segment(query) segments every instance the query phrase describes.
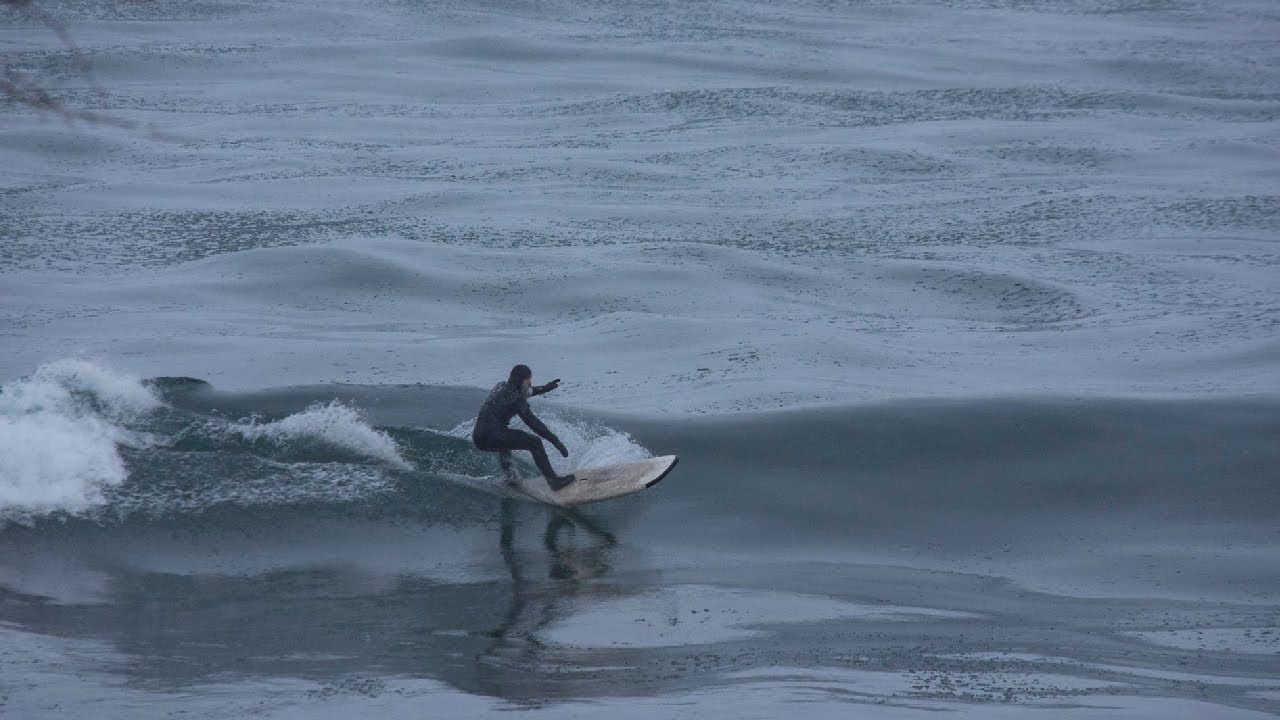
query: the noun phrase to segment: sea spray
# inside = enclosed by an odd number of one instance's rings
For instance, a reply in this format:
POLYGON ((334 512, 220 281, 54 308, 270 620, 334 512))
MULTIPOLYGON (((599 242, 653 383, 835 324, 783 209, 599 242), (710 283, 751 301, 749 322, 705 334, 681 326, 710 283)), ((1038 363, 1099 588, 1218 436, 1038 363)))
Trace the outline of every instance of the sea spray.
POLYGON ((411 465, 403 458, 394 439, 385 433, 370 426, 358 410, 334 400, 326 404, 314 403, 305 410, 274 421, 262 422, 253 419, 229 425, 227 429, 251 441, 262 440, 278 443, 286 443, 303 440, 316 440, 328 445, 382 461, 403 470, 411 469, 411 465))
POLYGON ((45 364, 30 376, 5 385, 0 393, 0 523, 8 521, 29 522, 39 516, 56 512, 81 513, 106 503, 105 491, 124 482, 128 474, 119 447, 144 447, 154 442, 152 436, 129 427, 162 404, 137 378, 117 373, 84 360, 68 359, 45 364))

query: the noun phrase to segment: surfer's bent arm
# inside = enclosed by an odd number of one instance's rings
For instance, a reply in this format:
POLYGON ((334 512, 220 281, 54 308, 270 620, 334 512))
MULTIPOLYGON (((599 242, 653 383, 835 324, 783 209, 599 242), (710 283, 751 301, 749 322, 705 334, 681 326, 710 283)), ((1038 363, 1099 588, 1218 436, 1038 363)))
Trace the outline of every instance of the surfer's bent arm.
POLYGON ((559 445, 559 440, 555 434, 538 418, 533 413, 526 403, 518 412, 519 416, 524 423, 537 434, 554 445, 559 445))

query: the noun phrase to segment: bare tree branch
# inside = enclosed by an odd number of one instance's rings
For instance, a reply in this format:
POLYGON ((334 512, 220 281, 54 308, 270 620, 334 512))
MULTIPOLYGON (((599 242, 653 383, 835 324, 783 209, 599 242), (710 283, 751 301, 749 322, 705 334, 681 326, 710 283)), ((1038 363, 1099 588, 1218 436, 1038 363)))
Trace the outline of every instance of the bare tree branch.
MULTIPOLYGON (((122 120, 89 111, 69 108, 49 91, 36 82, 27 78, 6 63, 0 76, 0 93, 10 101, 54 114, 68 121, 76 120, 133 129, 138 124, 131 121, 122 120)), ((0 6, 12 7, 41 22, 55 34, 70 51, 81 73, 95 91, 101 92, 93 76, 91 64, 75 43, 65 26, 47 13, 36 7, 33 0, 0 0, 0 6)))

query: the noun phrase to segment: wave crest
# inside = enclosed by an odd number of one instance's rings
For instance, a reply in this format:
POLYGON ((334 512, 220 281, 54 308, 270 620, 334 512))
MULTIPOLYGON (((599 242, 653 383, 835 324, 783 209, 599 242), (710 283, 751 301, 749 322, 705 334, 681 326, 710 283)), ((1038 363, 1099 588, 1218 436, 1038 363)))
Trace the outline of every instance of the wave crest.
POLYGON ((228 429, 247 440, 286 443, 302 440, 318 440, 335 447, 380 460, 403 470, 411 469, 411 465, 402 456, 395 440, 385 433, 369 425, 358 410, 334 400, 327 404, 315 403, 303 411, 271 422, 248 421, 229 425, 228 429))

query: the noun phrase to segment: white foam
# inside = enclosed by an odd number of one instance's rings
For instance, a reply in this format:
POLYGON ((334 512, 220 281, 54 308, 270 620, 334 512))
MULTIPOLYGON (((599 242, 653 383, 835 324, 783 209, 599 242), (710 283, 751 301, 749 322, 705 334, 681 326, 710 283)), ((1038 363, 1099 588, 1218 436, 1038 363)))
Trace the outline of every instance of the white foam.
POLYGON ((553 449, 550 453, 553 466, 563 472, 641 460, 652 457, 652 453, 637 442, 627 433, 598 423, 577 419, 562 417, 554 413, 543 413, 542 418, 561 440, 570 452, 568 458, 561 458, 553 449))
MULTIPOLYGON (((136 428, 163 404, 139 379, 84 360, 70 359, 44 364, 30 376, 4 385, 0 397, 0 522, 28 522, 54 512, 82 514, 112 503, 124 511, 191 510, 225 502, 256 504, 367 496, 382 489, 385 479, 380 472, 362 472, 346 464, 316 468, 305 464, 280 464, 279 472, 291 482, 244 483, 244 488, 214 484, 197 493, 186 491, 167 497, 151 492, 111 492, 125 483, 129 475, 120 447, 146 448, 167 441, 136 428)), ((211 435, 237 435, 250 441, 261 440, 282 444, 308 439, 369 457, 400 469, 411 469, 392 437, 370 426, 357 409, 334 402, 327 405, 318 404, 274 422, 207 422, 201 431, 211 435)))
POLYGON ((374 458, 403 469, 412 467, 402 456, 394 439, 369 425, 357 409, 333 401, 328 404, 315 404, 301 412, 290 415, 280 420, 266 423, 251 422, 232 425, 232 430, 249 440, 265 439, 281 442, 300 439, 317 439, 334 446, 374 458))
POLYGON ((127 424, 161 404, 139 380, 82 360, 60 360, 42 366, 31 376, 5 385, 0 396, 0 521, 29 521, 35 517, 55 511, 78 513, 105 503, 104 490, 123 483, 128 474, 118 449, 120 445, 140 447, 154 442, 150 436, 130 429, 127 424))

